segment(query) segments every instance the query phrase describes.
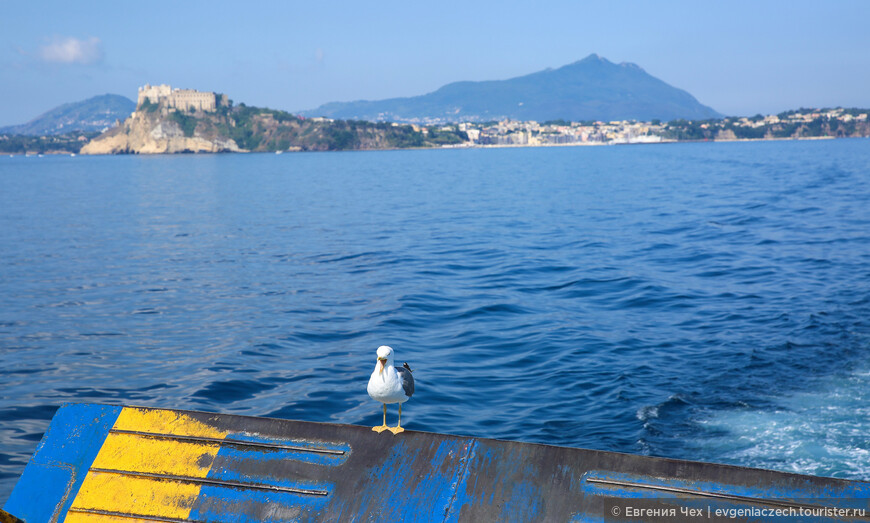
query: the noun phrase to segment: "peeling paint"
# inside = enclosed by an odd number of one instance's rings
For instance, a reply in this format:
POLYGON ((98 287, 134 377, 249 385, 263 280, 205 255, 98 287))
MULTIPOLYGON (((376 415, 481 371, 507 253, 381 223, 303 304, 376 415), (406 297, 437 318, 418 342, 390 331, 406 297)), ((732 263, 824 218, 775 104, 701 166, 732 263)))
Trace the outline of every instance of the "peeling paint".
POLYGON ((868 509, 870 516, 870 483, 806 476, 746 468, 586 450, 407 431, 399 435, 378 434, 365 427, 155 409, 66 404, 57 413, 4 509, 31 523, 62 521, 87 523, 138 521, 110 513, 168 518, 164 521, 255 522, 305 521, 612 521, 604 512, 607 503, 656 501, 672 506, 702 507, 713 500, 721 506, 742 507, 758 500, 868 509), (110 511, 102 516, 86 511, 110 511))

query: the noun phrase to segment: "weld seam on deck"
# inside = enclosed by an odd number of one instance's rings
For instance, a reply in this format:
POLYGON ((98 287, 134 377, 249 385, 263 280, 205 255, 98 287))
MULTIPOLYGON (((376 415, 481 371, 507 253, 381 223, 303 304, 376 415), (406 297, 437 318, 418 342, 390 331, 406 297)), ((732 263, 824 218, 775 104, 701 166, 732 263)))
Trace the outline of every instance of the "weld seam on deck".
POLYGON ((470 466, 476 449, 478 445, 478 440, 474 438, 469 441, 465 454, 461 459, 461 466, 456 475, 456 479, 451 486, 453 491, 444 515, 444 521, 447 521, 454 512, 454 507, 458 494, 460 486, 466 482, 471 470, 470 466))
POLYGON ((134 519, 154 521, 169 523, 206 523, 196 520, 172 518, 160 516, 147 515, 126 513, 96 509, 78 508, 70 508, 66 513, 80 513, 134 519))
POLYGON ((821 505, 797 503, 795 502, 781 501, 768 498, 761 498, 720 493, 661 485, 615 480, 592 478, 586 478, 587 482, 612 486, 653 490, 690 495, 742 502, 763 504, 787 508, 821 509, 830 508, 821 505))
POLYGON ((304 489, 271 485, 256 483, 249 483, 184 476, 143 472, 127 471, 113 469, 89 468, 90 472, 103 473, 121 475, 168 481, 175 481, 196 484, 228 487, 255 490, 262 490, 278 492, 285 492, 299 494, 323 496, 327 496, 329 492, 325 490, 304 489))
POLYGON ((164 439, 208 443, 213 443, 221 445, 251 447, 305 452, 336 455, 344 455, 346 451, 330 449, 305 447, 263 442, 246 441, 228 438, 218 438, 195 436, 189 436, 157 433, 127 430, 117 429, 111 429, 109 433, 139 436, 158 439, 164 439))

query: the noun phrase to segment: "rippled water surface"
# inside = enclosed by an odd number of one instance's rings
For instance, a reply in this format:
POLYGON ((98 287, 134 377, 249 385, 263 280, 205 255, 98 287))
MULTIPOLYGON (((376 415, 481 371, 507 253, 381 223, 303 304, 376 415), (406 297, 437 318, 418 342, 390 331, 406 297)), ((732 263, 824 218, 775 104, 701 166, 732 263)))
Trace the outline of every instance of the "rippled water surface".
POLYGON ((418 391, 403 411, 407 428, 729 463, 849 478, 870 478, 870 140, 835 141, 259 155, 0 158, 0 499, 6 498, 57 407, 66 401, 130 404, 355 424, 378 424, 382 409, 365 394, 377 346, 389 343, 414 368, 418 391))

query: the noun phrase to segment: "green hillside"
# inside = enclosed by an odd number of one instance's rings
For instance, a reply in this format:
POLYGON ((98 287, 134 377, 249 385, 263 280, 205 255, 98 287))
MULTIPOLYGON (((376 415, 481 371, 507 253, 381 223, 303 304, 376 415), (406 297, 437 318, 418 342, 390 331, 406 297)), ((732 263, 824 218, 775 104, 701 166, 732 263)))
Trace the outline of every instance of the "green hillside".
POLYGON ((75 131, 90 132, 100 132, 115 125, 118 120, 123 121, 135 108, 135 103, 127 98, 119 95, 105 94, 82 101, 64 104, 45 113, 25 124, 0 128, 0 133, 7 134, 38 136, 67 134, 75 131))
POLYGON ((87 154, 159 154, 181 152, 240 152, 315 151, 386 149, 456 145, 467 141, 467 135, 456 128, 425 128, 409 125, 299 117, 283 111, 246 106, 220 106, 216 111, 182 110, 146 101, 124 122, 90 141, 80 152, 87 154))

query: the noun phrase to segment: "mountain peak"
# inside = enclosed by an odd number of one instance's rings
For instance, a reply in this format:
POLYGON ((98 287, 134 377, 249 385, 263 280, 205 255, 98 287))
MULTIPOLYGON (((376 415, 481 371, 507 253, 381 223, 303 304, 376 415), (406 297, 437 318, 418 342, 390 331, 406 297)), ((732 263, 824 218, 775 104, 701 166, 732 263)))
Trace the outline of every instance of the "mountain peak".
POLYGON ((596 53, 592 53, 586 57, 574 63, 577 64, 593 64, 597 63, 602 64, 613 64, 609 60, 596 53))
POLYGON ((693 96, 650 75, 634 63, 625 62, 617 65, 595 52, 578 61, 555 69, 548 69, 507 80, 475 82, 468 81, 451 83, 429 94, 407 98, 343 103, 334 102, 300 114, 308 116, 325 116, 329 118, 422 123, 499 120, 503 119, 544 121, 561 119, 574 121, 597 120, 670 120, 682 118, 690 120, 713 118, 722 116, 712 109, 699 103, 693 96))
POLYGON ((569 65, 606 65, 617 66, 626 69, 631 69, 644 72, 644 69, 632 62, 622 62, 617 64, 596 53, 592 53, 586 57, 569 65))

